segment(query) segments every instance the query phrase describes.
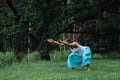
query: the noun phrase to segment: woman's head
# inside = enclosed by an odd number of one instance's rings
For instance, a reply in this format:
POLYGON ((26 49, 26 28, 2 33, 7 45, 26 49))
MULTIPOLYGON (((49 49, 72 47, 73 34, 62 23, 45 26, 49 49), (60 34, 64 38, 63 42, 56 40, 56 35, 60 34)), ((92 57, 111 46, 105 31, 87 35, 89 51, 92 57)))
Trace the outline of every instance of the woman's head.
POLYGON ((65 40, 69 43, 72 43, 73 41, 73 40, 69 38, 65 40))

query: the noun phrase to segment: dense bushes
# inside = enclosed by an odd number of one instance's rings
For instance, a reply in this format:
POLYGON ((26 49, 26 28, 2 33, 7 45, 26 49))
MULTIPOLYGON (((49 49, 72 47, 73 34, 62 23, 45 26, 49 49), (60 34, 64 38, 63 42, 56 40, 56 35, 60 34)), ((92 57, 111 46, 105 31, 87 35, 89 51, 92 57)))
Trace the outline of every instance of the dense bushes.
POLYGON ((4 53, 0 52, 0 67, 5 67, 7 65, 11 65, 16 62, 16 58, 13 52, 9 51, 8 51, 4 53))
POLYGON ((68 56, 70 53, 70 51, 68 50, 56 51, 56 50, 50 53, 50 57, 52 61, 57 61, 66 60, 68 56))
POLYGON ((35 51, 35 52, 30 53, 25 56, 22 60, 22 62, 38 62, 40 60, 39 56, 39 52, 35 51))
MULTIPOLYGON (((8 51, 4 53, 2 52, 0 52, 0 68, 4 68, 5 66, 9 66, 17 62, 16 57, 13 52, 9 51, 8 51)), ((56 51, 51 51, 50 53, 50 57, 51 61, 61 61, 65 60, 66 61, 69 54, 70 54, 70 50, 59 50, 61 51, 54 50, 56 51)), ((21 63, 30 63, 33 62, 31 63, 35 62, 39 62, 40 59, 39 54, 40 56, 39 52, 35 51, 36 52, 32 52, 26 55, 25 56, 22 60, 21 63)), ((103 55, 99 54, 93 54, 92 57, 93 59, 97 59, 110 58, 119 58, 120 56, 117 52, 113 52, 109 53, 105 58, 103 55)))
MULTIPOLYGON (((18 62, 16 57, 14 53, 10 51, 8 51, 4 53, 2 52, 0 52, 0 68, 2 68, 6 66, 9 66, 17 62, 18 62)), ((28 54, 23 58, 21 62, 36 62, 40 60, 39 58, 39 54, 36 50, 36 52, 33 52, 28 54)))

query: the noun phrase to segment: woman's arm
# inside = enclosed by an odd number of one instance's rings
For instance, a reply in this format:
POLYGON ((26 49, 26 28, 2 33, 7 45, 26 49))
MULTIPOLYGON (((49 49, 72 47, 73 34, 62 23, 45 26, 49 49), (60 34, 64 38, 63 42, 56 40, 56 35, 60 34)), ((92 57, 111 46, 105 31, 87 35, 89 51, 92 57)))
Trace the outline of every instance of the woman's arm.
POLYGON ((64 44, 66 46, 74 47, 78 47, 78 43, 76 42, 72 42, 70 43, 66 41, 61 41, 63 40, 59 39, 58 42, 64 44))
POLYGON ((64 46, 64 44, 59 42, 52 39, 50 39, 46 40, 50 43, 53 43, 59 45, 64 46))

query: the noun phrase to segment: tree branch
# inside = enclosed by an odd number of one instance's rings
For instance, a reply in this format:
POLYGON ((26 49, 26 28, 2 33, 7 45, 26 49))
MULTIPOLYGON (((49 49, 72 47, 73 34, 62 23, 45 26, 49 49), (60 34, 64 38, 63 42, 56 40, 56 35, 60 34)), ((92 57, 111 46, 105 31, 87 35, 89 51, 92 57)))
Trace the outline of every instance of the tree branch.
POLYGON ((17 12, 15 8, 12 3, 12 0, 6 0, 7 3, 9 7, 12 11, 14 15, 15 17, 16 15, 16 21, 19 22, 20 17, 17 12))
POLYGON ((100 1, 100 4, 99 7, 97 9, 91 13, 91 15, 89 15, 90 13, 86 14, 85 16, 80 16, 80 17, 77 17, 73 19, 75 20, 75 22, 87 21, 92 19, 99 18, 99 16, 101 16, 103 14, 104 11, 107 11, 107 12, 112 12, 112 13, 119 14, 120 12, 119 12, 119 6, 118 5, 120 3, 120 1, 109 1, 110 0, 100 1), (115 7, 118 8, 117 10, 114 10, 114 8, 113 7, 115 7), (116 3, 116 6, 115 6, 116 3), (114 4, 114 5, 113 4, 114 4), (112 7, 111 6, 112 6, 112 7), (117 11, 118 10, 118 11, 117 11))
POLYGON ((83 31, 85 32, 77 31, 79 32, 73 31, 66 31, 63 33, 67 33, 78 34, 78 33, 85 34, 89 34, 102 35, 108 35, 112 34, 110 35, 115 34, 120 34, 120 32, 118 31, 114 32, 116 31, 110 32, 91 32, 85 31, 87 32, 83 31))

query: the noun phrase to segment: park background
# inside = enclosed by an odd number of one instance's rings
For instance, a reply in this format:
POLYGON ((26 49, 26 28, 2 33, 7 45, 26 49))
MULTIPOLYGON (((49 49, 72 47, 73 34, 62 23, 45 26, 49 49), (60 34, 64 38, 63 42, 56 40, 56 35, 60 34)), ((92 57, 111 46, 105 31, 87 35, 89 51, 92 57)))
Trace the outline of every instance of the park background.
POLYGON ((35 79, 40 80, 79 80, 80 77, 83 80, 118 80, 120 79, 119 74, 120 68, 119 70, 120 64, 119 66, 120 59, 119 61, 120 55, 120 0, 50 0, 0 0, 0 60, 1 80, 18 80, 22 78, 23 80, 27 80, 27 79, 31 80, 35 79), (69 37, 83 45, 86 45, 91 47, 93 55, 92 56, 93 61, 92 62, 93 72, 87 74, 84 69, 80 68, 75 72, 74 70, 74 74, 72 77, 71 71, 68 70, 66 64, 67 56, 69 55, 70 51, 68 47, 61 47, 53 44, 49 44, 47 41, 48 38, 52 38, 56 40, 60 38, 64 40, 69 37), (44 74, 40 73, 35 73, 36 70, 42 70, 44 74), (52 75, 59 74, 55 77, 50 77, 47 72, 52 75), (82 72, 82 76, 77 76, 78 72, 82 72), (36 77, 31 78, 32 75, 37 75, 36 77), (70 77, 65 77, 67 73, 70 77), (26 75, 31 72, 33 72, 32 74, 26 75), (12 72, 15 68, 16 72, 12 72), (15 76, 9 76, 13 74, 15 76), (43 71, 47 70, 46 73, 43 71), (50 67, 49 69, 46 67, 50 67), (61 79, 61 75, 63 76, 61 79), (29 72, 28 69, 31 71, 29 72), (17 73, 20 72, 20 74, 17 73), (57 73, 60 72, 60 74, 57 73))

